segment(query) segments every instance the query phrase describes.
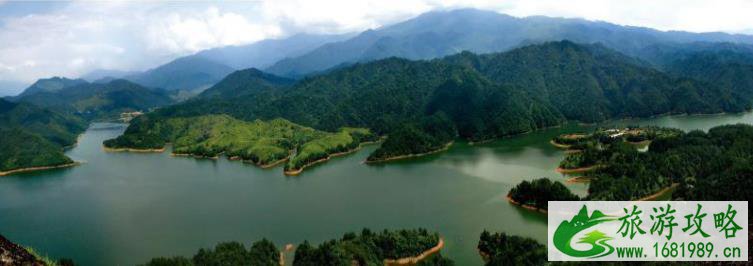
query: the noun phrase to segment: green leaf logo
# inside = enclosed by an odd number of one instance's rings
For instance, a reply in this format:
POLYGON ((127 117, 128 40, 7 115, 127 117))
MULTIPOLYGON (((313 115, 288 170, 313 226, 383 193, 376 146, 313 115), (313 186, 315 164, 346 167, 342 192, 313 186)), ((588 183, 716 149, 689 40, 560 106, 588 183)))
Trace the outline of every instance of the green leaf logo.
POLYGON ((554 233, 553 240, 555 247, 564 254, 574 257, 583 258, 596 258, 606 256, 614 252, 614 248, 606 242, 613 238, 597 230, 586 233, 587 234, 576 242, 581 243, 590 244, 591 248, 587 250, 579 250, 575 249, 571 246, 573 239, 578 233, 594 226, 602 223, 616 220, 616 218, 604 214, 598 210, 593 211, 590 218, 585 204, 581 209, 578 214, 573 217, 571 221, 562 221, 554 233))

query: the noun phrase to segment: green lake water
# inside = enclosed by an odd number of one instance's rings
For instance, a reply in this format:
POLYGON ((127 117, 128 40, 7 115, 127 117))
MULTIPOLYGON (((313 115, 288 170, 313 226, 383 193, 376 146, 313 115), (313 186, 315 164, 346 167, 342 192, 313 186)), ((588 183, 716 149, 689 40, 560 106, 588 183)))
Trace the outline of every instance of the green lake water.
MULTIPOLYGON (((168 154, 107 153, 102 150, 101 141, 118 136, 125 128, 121 124, 94 124, 82 137, 78 145, 66 153, 84 164, 71 168, 0 177, 0 233, 15 242, 32 247, 54 258, 70 258, 82 265, 135 265, 156 256, 191 255, 199 249, 224 241, 241 241, 247 245, 266 236, 280 247, 288 243, 297 244, 305 240, 317 243, 366 227, 375 230, 424 227, 440 233, 447 241, 443 253, 461 265, 480 265, 481 261, 475 250, 479 235, 484 229, 531 237, 543 243, 546 239, 546 216, 511 205, 504 199, 510 188, 521 181, 542 177, 563 181, 565 177, 553 171, 564 154, 547 143, 557 134, 588 130, 575 125, 541 131, 473 146, 458 141, 446 152, 416 159, 375 166, 360 163, 377 147, 371 146, 351 155, 337 158, 315 167, 306 169, 301 176, 285 177, 280 167, 265 169, 225 159, 213 160, 172 157, 168 154)), ((617 122, 611 123, 670 126, 687 130, 706 129, 725 123, 753 123, 753 112, 739 115, 680 116, 617 122)), ((582 196, 588 187, 583 184, 570 184, 571 189, 582 196)))

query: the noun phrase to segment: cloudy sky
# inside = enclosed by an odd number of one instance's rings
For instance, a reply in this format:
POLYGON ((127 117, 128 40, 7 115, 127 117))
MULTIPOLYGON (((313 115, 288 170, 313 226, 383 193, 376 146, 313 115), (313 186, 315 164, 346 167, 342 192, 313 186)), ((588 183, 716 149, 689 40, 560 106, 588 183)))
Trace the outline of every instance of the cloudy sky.
POLYGON ((493 10, 516 16, 542 15, 564 17, 580 17, 592 20, 602 20, 619 24, 651 27, 663 30, 681 30, 697 32, 716 31, 753 34, 753 0, 706 1, 694 0, 635 0, 631 1, 611 0, 480 0, 476 1, 440 0, 320 0, 314 1, 288 0, 215 2, 180 1, 176 2, 133 1, 129 2, 78 1, 70 2, 19 2, 0 0, 0 89, 6 84, 30 83, 39 78, 53 76, 77 77, 94 69, 143 70, 166 62, 179 56, 218 46, 246 44, 267 38, 281 38, 298 32, 321 33, 340 33, 361 31, 401 21, 431 10, 470 7, 493 10))

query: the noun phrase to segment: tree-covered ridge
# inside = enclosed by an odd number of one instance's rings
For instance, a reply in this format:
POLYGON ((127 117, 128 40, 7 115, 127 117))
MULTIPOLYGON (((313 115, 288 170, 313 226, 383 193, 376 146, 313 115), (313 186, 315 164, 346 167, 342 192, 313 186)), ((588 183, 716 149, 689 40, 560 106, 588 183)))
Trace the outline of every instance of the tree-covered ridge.
POLYGON ((508 194, 509 198, 516 203, 526 206, 532 207, 539 210, 544 210, 548 209, 548 201, 575 201, 580 200, 578 196, 573 194, 570 190, 561 183, 557 181, 552 181, 546 178, 541 178, 530 181, 524 181, 512 188, 508 194))
POLYGON ((226 242, 217 244, 214 248, 201 249, 190 259, 182 256, 153 258, 143 266, 171 266, 216 265, 241 265, 264 266, 278 266, 280 253, 277 247, 269 240, 263 239, 253 243, 251 247, 247 249, 244 244, 237 242, 226 242))
POLYGON ((145 111, 174 102, 165 91, 146 88, 134 83, 121 79, 102 84, 98 83, 82 83, 72 86, 65 87, 54 91, 42 91, 31 93, 25 93, 16 100, 26 102, 41 106, 76 115, 88 120, 111 120, 117 118, 121 112, 140 111, 145 111))
POLYGON ((210 88, 204 91, 197 96, 200 98, 225 98, 225 99, 261 93, 271 90, 278 89, 290 86, 294 83, 294 80, 277 76, 262 72, 254 68, 250 68, 243 70, 235 71, 210 88))
POLYGON ((375 160, 439 150, 457 136, 470 141, 481 141, 558 125, 567 119, 591 122, 620 117, 641 117, 667 113, 714 113, 724 111, 740 111, 749 107, 749 100, 735 91, 685 78, 675 78, 646 66, 641 62, 597 45, 586 46, 563 41, 523 47, 506 53, 479 55, 469 53, 428 61, 414 61, 392 58, 340 68, 322 75, 306 78, 285 89, 256 89, 266 87, 257 79, 232 78, 223 83, 223 87, 238 89, 245 96, 199 99, 163 109, 150 115, 153 119, 210 114, 225 114, 244 120, 283 118, 299 124, 321 130, 333 131, 346 126, 369 128, 377 134, 388 136, 386 142, 370 157, 375 160), (433 121, 444 121, 440 128, 433 121))
MULTIPOLYGON (((347 233, 340 239, 326 241, 317 246, 313 246, 306 241, 299 245, 296 250, 293 265, 299 266, 312 265, 384 265, 385 259, 397 259, 417 256, 428 250, 436 247, 440 241, 439 235, 423 229, 375 232, 365 229, 359 234, 347 233)), ((447 266, 455 264, 450 260, 445 258, 438 252, 421 261, 418 265, 442 265, 447 266)))
POLYGON ((41 79, 36 81, 22 92, 18 97, 21 97, 41 92, 56 92, 65 88, 79 85, 88 83, 82 79, 70 79, 63 77, 51 77, 53 78, 41 79))
POLYGON ((3 172, 34 167, 40 167, 57 166, 74 163, 71 159, 64 155, 62 147, 51 142, 35 134, 19 128, 12 129, 0 129, 0 172, 3 172))
POLYGON ((69 146, 74 144, 79 133, 83 132, 86 127, 85 123, 77 117, 38 107, 28 103, 13 103, 0 98, 0 128, 21 128, 27 131, 38 135, 52 142, 61 146, 69 146))
POLYGON ((77 135, 85 129, 83 121, 71 116, 40 108, 27 103, 14 103, 0 99, 0 172, 36 167, 60 166, 74 162, 63 154, 63 147, 75 144, 77 135))
POLYGON ((638 60, 630 58, 599 45, 580 45, 567 41, 528 46, 503 53, 480 55, 465 53, 449 57, 446 60, 473 67, 495 82, 515 86, 556 107, 566 118, 586 122, 596 122, 615 117, 644 117, 662 114, 739 112, 750 108, 750 101, 737 91, 730 88, 701 82, 686 78, 675 78, 659 71, 645 66, 638 60))
POLYGON ((174 154, 182 154, 206 157, 216 157, 223 154, 232 159, 239 159, 263 166, 290 158, 284 170, 298 170, 310 163, 327 158, 332 154, 349 151, 357 148, 361 143, 376 140, 376 136, 366 129, 352 128, 341 128, 338 132, 332 133, 317 130, 295 124, 283 119, 276 119, 268 121, 257 120, 249 122, 236 119, 226 115, 207 115, 194 117, 180 117, 163 120, 153 119, 148 116, 136 118, 138 126, 128 128, 126 134, 104 142, 105 147, 113 149, 127 148, 132 149, 161 149, 168 143, 172 143, 174 154))

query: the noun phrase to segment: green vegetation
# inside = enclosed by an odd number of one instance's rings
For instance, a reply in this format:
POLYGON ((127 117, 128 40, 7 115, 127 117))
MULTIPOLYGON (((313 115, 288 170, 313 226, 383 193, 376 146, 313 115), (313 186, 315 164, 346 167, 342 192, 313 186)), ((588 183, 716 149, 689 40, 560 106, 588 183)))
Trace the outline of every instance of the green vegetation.
POLYGON ((575 195, 561 183, 556 181, 552 181, 546 178, 542 178, 531 181, 523 181, 510 190, 508 197, 512 200, 520 204, 538 209, 546 210, 547 208, 548 201, 575 201, 579 200, 579 196, 575 195))
POLYGON ((226 115, 207 115, 195 117, 182 117, 163 120, 148 120, 149 116, 139 117, 134 121, 141 121, 134 127, 129 127, 124 135, 104 142, 105 147, 115 149, 123 148, 144 149, 161 149, 169 142, 173 144, 173 153, 207 157, 214 157, 224 154, 229 157, 240 159, 260 165, 267 165, 291 157, 284 169, 288 171, 299 170, 307 164, 328 157, 333 154, 350 151, 357 148, 361 143, 375 140, 376 136, 366 129, 344 128, 335 133, 329 133, 298 125, 283 119, 275 119, 267 122, 259 120, 249 122, 236 119, 226 115))
POLYGON ((504 53, 481 55, 463 53, 444 59, 475 68, 496 83, 515 86, 527 92, 532 96, 552 105, 568 119, 586 122, 596 122, 611 118, 628 117, 645 117, 661 114, 739 112, 750 108, 750 98, 731 88, 684 78, 676 78, 651 68, 646 67, 640 62, 599 45, 579 45, 566 40, 539 45, 531 45, 504 53))
POLYGON ((661 138, 666 138, 682 134, 682 130, 656 127, 628 127, 617 129, 598 129, 589 134, 566 134, 558 136, 552 140, 555 144, 568 145, 568 149, 578 151, 569 154, 560 163, 559 167, 562 169, 574 169, 590 167, 598 165, 604 161, 606 147, 615 143, 640 143, 649 142, 661 138))
MULTIPOLYGON (((130 127, 145 127, 137 124, 179 117, 190 117, 208 114, 227 114, 235 118, 247 121, 281 118, 320 130, 335 131, 345 126, 368 128, 378 135, 387 135, 387 141, 369 157, 373 161, 439 150, 456 137, 472 141, 482 141, 558 125, 567 120, 594 122, 623 117, 643 117, 668 113, 703 113, 738 112, 751 107, 747 96, 729 88, 685 78, 677 78, 647 67, 643 63, 598 45, 580 45, 566 41, 527 46, 504 53, 477 55, 466 52, 454 56, 427 61, 414 61, 392 58, 340 68, 320 75, 303 79, 290 87, 281 78, 251 70, 235 73, 206 93, 212 97, 204 97, 162 109, 149 115, 149 119, 138 120, 130 127)), ((134 138, 144 138, 148 136, 130 136, 134 138)))
POLYGON ((57 166, 74 163, 71 159, 64 155, 62 147, 51 142, 39 136, 18 128, 6 130, 0 129, 0 168, 0 172, 35 167, 57 166))
POLYGON ((242 243, 234 242, 227 242, 218 244, 212 249, 201 249, 190 259, 180 256, 164 258, 166 257, 153 258, 144 266, 166 266, 217 265, 242 265, 265 266, 277 266, 279 261, 279 256, 280 252, 274 244, 268 240, 264 239, 253 243, 248 250, 242 243))
POLYGON ((546 246, 539 243, 532 239, 517 236, 513 236, 502 233, 498 233, 492 234, 485 230, 481 233, 478 245, 478 249, 486 265, 492 266, 511 265, 544 265, 547 261, 547 253, 546 246))
POLYGON ((121 112, 146 111, 156 107, 167 105, 173 102, 169 95, 165 91, 149 89, 123 79, 111 81, 107 83, 78 83, 55 90, 42 90, 26 92, 20 96, 16 100, 55 110, 59 112, 77 115, 87 120, 116 120, 121 112))
POLYGON ((85 129, 84 123, 78 118, 37 107, 27 103, 13 103, 0 99, 0 172, 36 167, 58 166, 72 163, 74 162, 63 154, 63 147, 75 144, 77 135, 85 129))
MULTIPOLYGON (((353 265, 353 261, 360 265, 383 265, 384 259, 396 259, 416 256, 436 246, 439 241, 439 234, 431 233, 424 229, 411 230, 385 231, 377 234, 365 228, 360 234, 350 233, 345 234, 342 239, 327 241, 317 246, 313 246, 306 242, 299 245, 296 250, 293 265, 353 265)), ((422 261, 421 265, 453 265, 449 259, 442 258, 440 253, 435 253, 430 259, 422 261)))
POLYGON ((291 86, 294 82, 294 80, 276 76, 262 72, 254 68, 240 70, 232 73, 210 88, 199 94, 198 97, 203 98, 228 98, 248 96, 273 90, 285 88, 291 86))
POLYGON ((749 188, 753 185, 749 177, 753 176, 753 126, 740 124, 720 126, 710 129, 708 133, 697 131, 685 133, 678 130, 662 129, 659 137, 653 138, 647 152, 638 152, 635 146, 623 141, 601 142, 597 145, 593 145, 579 153, 568 155, 560 166, 579 167, 598 164, 600 167, 588 173, 590 181, 588 200, 636 200, 655 193, 675 183, 681 185, 672 195, 673 199, 714 200, 748 200, 752 194, 749 188))
MULTIPOLYGON (((307 240, 297 246, 293 260, 293 265, 355 265, 383 265, 385 259, 395 259, 418 256, 427 250, 434 248, 438 244, 440 239, 438 234, 429 232, 424 229, 387 231, 376 233, 364 228, 360 234, 352 233, 346 233, 342 238, 326 241, 317 246, 311 245, 307 240)), ((278 265, 280 252, 272 242, 265 239, 256 242, 247 250, 242 243, 234 242, 220 243, 213 249, 200 249, 191 259, 180 256, 154 258, 144 265, 151 266, 225 265, 278 265)), ((454 265, 452 261, 444 257, 438 252, 420 261, 419 265, 448 266, 454 265)))

